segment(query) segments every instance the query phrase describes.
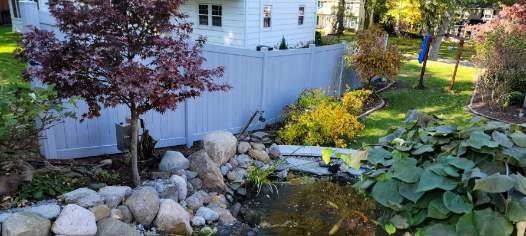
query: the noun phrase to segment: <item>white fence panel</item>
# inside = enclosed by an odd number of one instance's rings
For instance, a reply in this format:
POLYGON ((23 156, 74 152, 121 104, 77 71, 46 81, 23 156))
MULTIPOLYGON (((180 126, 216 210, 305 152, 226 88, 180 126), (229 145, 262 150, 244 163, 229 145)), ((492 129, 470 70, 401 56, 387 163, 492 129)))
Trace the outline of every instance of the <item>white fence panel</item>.
MULTIPOLYGON (((204 48, 203 55, 207 60, 205 67, 225 66, 225 76, 220 81, 231 85, 232 89, 226 92, 207 93, 200 97, 180 104, 177 110, 164 113, 149 112, 142 117, 151 135, 159 141, 157 148, 185 144, 190 145, 211 131, 220 130, 228 130, 235 133, 239 132, 252 114, 258 110, 263 110, 268 123, 278 121, 283 108, 296 100, 301 91, 308 88, 335 89, 340 71, 341 58, 345 50, 345 44, 283 51, 257 52, 251 50, 209 45, 204 48)), ((48 159, 66 159, 118 153, 116 146, 115 124, 125 121, 129 113, 126 107, 121 106, 113 109, 104 109, 100 117, 82 122, 74 119, 67 119, 44 133, 42 141, 42 152, 48 159)), ((77 113, 79 117, 87 110, 87 106, 80 102, 77 113)), ((256 121, 250 129, 261 128, 264 124, 256 121)))

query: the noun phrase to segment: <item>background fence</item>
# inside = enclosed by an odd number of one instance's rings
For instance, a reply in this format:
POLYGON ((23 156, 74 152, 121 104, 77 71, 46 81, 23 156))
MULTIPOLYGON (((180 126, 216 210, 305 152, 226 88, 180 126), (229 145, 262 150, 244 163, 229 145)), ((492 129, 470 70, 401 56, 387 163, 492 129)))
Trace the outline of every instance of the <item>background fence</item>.
MULTIPOLYGON (((253 113, 258 110, 264 111, 267 124, 278 120, 283 108, 296 100, 301 91, 311 88, 321 88, 333 92, 341 88, 342 56, 345 51, 345 44, 307 48, 294 50, 259 52, 252 50, 210 45, 206 46, 203 51, 207 67, 225 66, 224 81, 233 87, 230 91, 204 94, 204 96, 181 103, 178 109, 161 114, 152 111, 142 117, 151 136, 160 141, 156 147, 164 147, 184 144, 191 145, 194 141, 199 140, 209 132, 217 130, 228 130, 234 133, 239 132, 253 113)), ((82 122, 74 119, 67 119, 45 132, 41 143, 42 153, 49 159, 64 159, 118 153, 116 143, 115 124, 125 121, 129 114, 126 106, 103 110, 100 117, 82 122)), ((88 106, 79 102, 77 114, 85 113, 88 106)), ((250 128, 255 129, 263 127, 264 123, 255 121, 250 128)))

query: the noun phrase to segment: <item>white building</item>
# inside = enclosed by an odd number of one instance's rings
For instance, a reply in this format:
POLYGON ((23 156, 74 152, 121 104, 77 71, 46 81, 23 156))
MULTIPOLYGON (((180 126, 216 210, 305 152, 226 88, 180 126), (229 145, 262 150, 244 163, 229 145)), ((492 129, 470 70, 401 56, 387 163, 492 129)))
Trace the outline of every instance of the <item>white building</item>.
MULTIPOLYGON (((318 4, 317 19, 317 27, 322 33, 327 34, 332 33, 334 25, 336 24, 336 17, 340 0, 319 0, 318 4)), ((345 3, 344 21, 345 29, 349 29, 355 31, 363 29, 365 17, 365 7, 364 0, 346 0, 345 3)))
MULTIPOLYGON (((313 42, 315 37, 317 0, 187 0, 182 7, 184 13, 190 16, 188 20, 194 24, 194 34, 207 36, 209 44, 223 45, 241 48, 255 49, 260 45, 277 47, 284 36, 289 47, 301 47, 313 42)), ((25 16, 20 5, 31 0, 9 0, 14 31, 22 31, 24 18, 36 16, 25 16)), ((33 0, 38 2, 40 28, 53 28, 53 20, 49 12, 47 4, 48 0, 33 0)))

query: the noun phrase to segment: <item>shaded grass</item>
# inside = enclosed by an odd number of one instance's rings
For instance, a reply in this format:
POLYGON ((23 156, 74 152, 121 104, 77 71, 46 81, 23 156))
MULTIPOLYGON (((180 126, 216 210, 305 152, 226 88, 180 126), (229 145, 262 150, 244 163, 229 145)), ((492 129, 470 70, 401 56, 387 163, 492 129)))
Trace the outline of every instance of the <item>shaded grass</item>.
POLYGON ((0 27, 0 85, 5 85, 11 83, 26 83, 21 80, 23 68, 25 68, 25 64, 21 62, 14 58, 13 53, 18 46, 16 42, 20 39, 20 35, 15 33, 11 32, 11 25, 5 25, 0 27))
POLYGON ((411 60, 404 64, 397 78, 399 84, 408 85, 404 88, 388 91, 381 95, 388 101, 388 107, 374 113, 366 119, 365 126, 366 128, 353 145, 356 147, 360 147, 362 143, 369 144, 377 143, 378 138, 385 136, 389 133, 389 129, 401 125, 407 111, 414 109, 438 116, 452 122, 461 123, 466 122, 470 117, 468 113, 464 111, 464 108, 469 102, 474 86, 473 80, 476 73, 476 68, 460 66, 458 70, 454 94, 448 94, 447 90, 451 77, 453 71, 454 65, 438 62, 429 62, 428 64, 425 81, 426 90, 415 90, 413 87, 417 82, 420 72, 420 64, 415 60, 411 60))

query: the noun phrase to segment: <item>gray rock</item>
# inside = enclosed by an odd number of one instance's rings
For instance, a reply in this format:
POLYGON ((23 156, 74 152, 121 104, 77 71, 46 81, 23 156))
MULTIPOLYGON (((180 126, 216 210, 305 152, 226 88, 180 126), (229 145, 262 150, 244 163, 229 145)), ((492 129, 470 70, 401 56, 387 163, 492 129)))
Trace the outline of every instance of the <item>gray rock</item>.
POLYGON ((194 216, 191 220, 191 224, 194 226, 202 226, 206 224, 206 220, 202 217, 200 216, 194 216))
POLYGON ((4 221, 15 213, 11 212, 2 212, 4 213, 0 213, 0 223, 4 222, 4 221))
POLYGON ((254 166, 256 166, 258 168, 265 168, 267 166, 264 162, 257 160, 254 161, 254 166))
POLYGON ((209 194, 210 198, 210 203, 209 201, 208 206, 209 208, 214 207, 227 208, 228 202, 225 196, 225 195, 213 192, 209 194))
POLYGON ((173 174, 170 172, 154 171, 152 172, 151 173, 151 179, 155 180, 158 179, 167 179, 173 174))
POLYGON ((240 154, 242 155, 238 155, 235 159, 238 163, 238 166, 242 168, 247 168, 251 166, 253 162, 252 158, 249 156, 245 154, 240 154))
POLYGON ((188 187, 187 184, 186 179, 182 177, 177 175, 173 175, 169 180, 177 186, 178 198, 178 199, 182 200, 186 199, 188 191, 188 187))
POLYGON ((110 217, 124 222, 126 223, 130 223, 133 221, 133 217, 128 207, 124 205, 121 205, 116 208, 111 210, 110 217))
POLYGON ((249 150, 249 155, 253 158, 257 160, 261 161, 265 163, 269 163, 270 162, 270 158, 267 152, 263 150, 262 150, 253 149, 249 150))
POLYGON ((238 167, 238 163, 236 159, 235 158, 231 158, 229 162, 229 164, 233 167, 231 168, 235 168, 238 167))
POLYGON ((252 148, 256 150, 263 151, 265 151, 266 148, 264 144, 260 143, 253 142, 251 143, 250 143, 252 148))
POLYGON ((197 172, 203 183, 203 186, 208 189, 214 191, 222 192, 226 191, 226 186, 224 182, 223 176, 221 173, 218 165, 208 157, 206 150, 200 150, 189 157, 191 164, 191 169, 197 172))
POLYGON ((251 137, 258 139, 260 139, 260 140, 265 138, 269 136, 269 134, 265 132, 261 131, 258 131, 253 133, 252 132, 251 137))
POLYGON ((233 217, 230 211, 224 208, 218 208, 212 208, 212 210, 216 212, 219 216, 219 223, 225 225, 231 225, 233 224, 238 220, 234 217, 233 217))
POLYGON ((223 131, 216 131, 210 133, 203 138, 203 144, 204 148, 208 155, 213 161, 219 165, 225 164, 236 154, 237 144, 237 140, 233 134, 229 132, 223 131))
POLYGON ((99 190, 99 194, 103 197, 106 204, 109 208, 112 208, 118 206, 123 200, 123 199, 131 194, 132 190, 130 187, 126 186, 107 186, 105 187, 104 187, 99 190))
POLYGON ((135 220, 140 224, 146 225, 150 225, 159 211, 159 206, 160 200, 156 191, 151 187, 140 187, 142 188, 135 189, 130 197, 125 201, 125 205, 129 208, 135 220))
POLYGON ((98 222, 98 221, 109 217, 111 213, 111 210, 105 205, 100 205, 90 208, 90 210, 95 216, 96 221, 98 222))
POLYGON ((198 191, 196 192, 186 199, 186 202, 189 209, 194 210, 204 206, 204 204, 208 204, 211 200, 209 194, 204 191, 198 191))
POLYGON ((246 177, 247 172, 245 169, 241 168, 237 168, 233 170, 229 172, 228 171, 227 178, 232 182, 239 183, 243 183, 244 181, 245 175, 246 177))
POLYGON ((72 204, 68 204, 70 205, 65 206, 55 222, 52 227, 52 233, 59 235, 95 235, 97 231, 96 218, 92 212, 82 207, 72 204))
POLYGON ((98 230, 97 232, 97 236, 140 236, 140 233, 133 226, 112 218, 107 218, 102 220, 97 223, 98 230))
POLYGON ((284 179, 288 177, 288 173, 287 169, 284 169, 284 170, 277 172, 276 176, 281 179, 284 179))
POLYGON ((2 236, 45 236, 49 235, 50 230, 51 226, 51 222, 47 219, 37 214, 28 212, 21 212, 13 214, 5 220, 2 224, 2 236))
POLYGON ((186 169, 185 174, 187 178, 188 179, 192 179, 198 177, 198 173, 193 171, 187 170, 186 169))
POLYGON ((145 186, 149 186, 155 188, 155 189, 159 195, 160 198, 167 199, 172 199, 175 201, 180 201, 179 197, 178 188, 177 184, 173 183, 171 180, 167 179, 156 179, 158 180, 146 181, 142 184, 145 186))
POLYGON ((219 214, 211 209, 206 207, 200 207, 197 211, 195 215, 195 216, 199 216, 204 218, 207 222, 211 223, 217 221, 219 218, 219 214))
POLYGON ((80 188, 73 191, 64 194, 63 196, 66 204, 75 204, 86 208, 98 205, 104 204, 104 198, 95 191, 91 189, 87 188, 80 188))
POLYGON ((276 159, 280 157, 281 155, 280 149, 279 149, 278 145, 274 144, 273 144, 269 147, 268 151, 269 157, 272 159, 276 159))
POLYGON ((194 178, 189 181, 192 186, 194 191, 197 191, 201 189, 202 187, 202 183, 201 179, 197 178, 194 178))
POLYGON ((231 214, 236 218, 239 213, 242 206, 241 203, 237 202, 235 204, 234 203, 230 209, 231 214))
POLYGON ((162 199, 160 203, 160 207, 159 212, 155 220, 155 225, 159 231, 170 234, 191 235, 192 233, 192 229, 190 223, 190 214, 180 205, 176 202, 170 199, 162 199))
POLYGON ((328 168, 322 167, 320 167, 318 162, 314 160, 307 160, 296 158, 294 158, 290 157, 286 159, 287 164, 287 168, 291 170, 306 173, 322 176, 326 175, 330 175, 328 168))
POLYGON ((37 214, 47 219, 55 219, 60 214, 61 208, 58 204, 54 203, 49 203, 51 204, 46 204, 28 207, 25 208, 21 211, 28 212, 29 212, 37 214))
POLYGON ((167 151, 163 156, 161 161, 159 165, 159 170, 161 171, 174 173, 175 171, 188 169, 190 165, 189 159, 185 158, 183 154, 177 151, 167 151))
POLYGON ((239 195, 244 196, 248 195, 247 194, 247 192, 246 188, 238 188, 236 191, 239 195))
POLYGON ((238 153, 243 154, 247 153, 248 151, 251 147, 250 143, 246 142, 240 142, 238 145, 237 149, 238 153))
POLYGON ((227 163, 223 165, 220 168, 220 170, 223 176, 224 176, 232 169, 232 165, 229 163, 227 163))

